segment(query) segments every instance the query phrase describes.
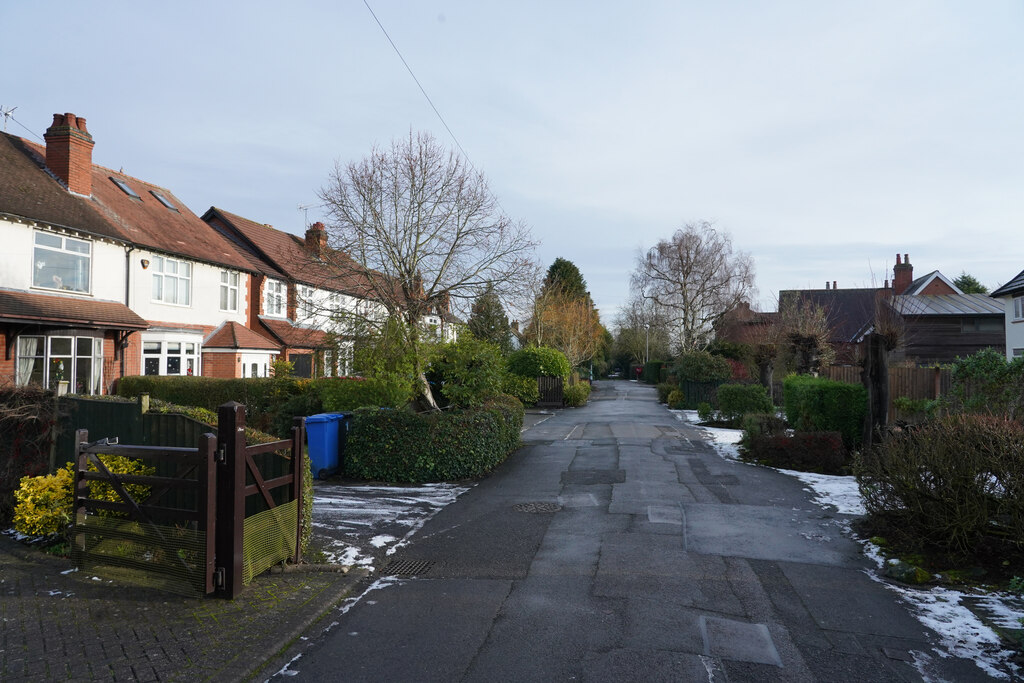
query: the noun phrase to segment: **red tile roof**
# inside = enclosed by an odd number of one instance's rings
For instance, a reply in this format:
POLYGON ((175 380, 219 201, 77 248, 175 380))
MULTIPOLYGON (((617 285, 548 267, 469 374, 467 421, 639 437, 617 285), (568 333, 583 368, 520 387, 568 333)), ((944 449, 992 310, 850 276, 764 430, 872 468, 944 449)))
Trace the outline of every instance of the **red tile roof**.
POLYGON ((260 316, 259 321, 264 328, 269 331, 273 338, 277 339, 284 345, 291 348, 309 349, 322 348, 327 344, 328 335, 321 330, 299 327, 287 320, 276 319, 260 316))
POLYGON ((143 330, 149 327, 148 323, 122 303, 88 298, 41 294, 19 291, 0 289, 0 321, 7 323, 14 322, 105 329, 143 330))
POLYGON ((92 166, 92 197, 72 195, 45 167, 45 147, 5 133, 0 135, 0 212, 26 219, 77 230, 99 237, 105 237, 165 253, 186 256, 195 260, 250 271, 253 267, 230 242, 204 222, 167 189, 97 165, 92 166), (111 176, 127 183, 139 197, 134 199, 111 182, 111 176), (177 209, 166 208, 151 192, 159 192, 177 209))
POLYGON ((204 348, 258 349, 280 351, 280 345, 253 331, 241 324, 233 321, 228 321, 221 325, 205 339, 203 344, 204 348))
POLYGON ((337 291, 363 298, 371 296, 372 288, 361 272, 361 266, 341 252, 331 250, 330 262, 318 260, 306 249, 303 238, 248 219, 212 206, 202 218, 228 236, 234 235, 236 243, 240 240, 251 255, 263 261, 272 271, 265 274, 283 273, 287 279, 327 290, 337 291))

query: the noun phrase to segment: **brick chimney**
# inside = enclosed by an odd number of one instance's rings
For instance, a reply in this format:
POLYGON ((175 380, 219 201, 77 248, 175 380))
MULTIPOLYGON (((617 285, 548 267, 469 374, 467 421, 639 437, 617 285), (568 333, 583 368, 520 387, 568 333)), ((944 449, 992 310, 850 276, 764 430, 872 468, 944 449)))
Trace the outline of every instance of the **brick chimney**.
POLYGON ((86 119, 71 113, 55 114, 51 127, 46 130, 44 137, 46 144, 46 165, 54 174, 64 182, 72 193, 91 197, 92 150, 95 142, 86 127, 86 119))
POLYGON ((327 235, 324 224, 320 222, 315 222, 307 230, 305 234, 305 246, 315 258, 321 258, 327 248, 327 235))
POLYGON ((898 253, 896 256, 896 263, 893 270, 893 280, 892 285, 895 294, 899 295, 904 293, 909 287, 913 280, 913 266, 909 263, 909 254, 904 254, 902 263, 898 253))

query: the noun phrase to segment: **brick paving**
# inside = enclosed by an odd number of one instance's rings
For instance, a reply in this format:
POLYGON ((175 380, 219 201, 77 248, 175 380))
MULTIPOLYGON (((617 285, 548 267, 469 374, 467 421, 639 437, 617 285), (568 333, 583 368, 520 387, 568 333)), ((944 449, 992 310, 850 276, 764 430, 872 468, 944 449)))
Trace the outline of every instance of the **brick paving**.
POLYGON ((115 583, 73 570, 70 560, 46 555, 0 534, 0 680, 7 682, 30 681, 243 681, 252 676, 310 625, 342 599, 365 574, 329 572, 268 573, 256 578, 236 600, 185 598, 156 590, 115 583))

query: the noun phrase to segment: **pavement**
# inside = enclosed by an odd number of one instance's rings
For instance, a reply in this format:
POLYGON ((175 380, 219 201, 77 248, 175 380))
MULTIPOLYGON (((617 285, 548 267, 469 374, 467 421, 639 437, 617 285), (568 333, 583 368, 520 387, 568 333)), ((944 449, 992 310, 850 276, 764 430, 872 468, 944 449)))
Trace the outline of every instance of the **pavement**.
MULTIPOLYGON (((368 573, 363 570, 337 571, 323 570, 266 573, 256 578, 236 600, 185 598, 151 589, 118 584, 75 570, 69 559, 51 556, 0 533, 0 680, 6 683, 52 681, 240 681, 260 679, 257 674, 338 605, 368 573)), ((552 417, 552 412, 530 411, 524 418, 524 431, 552 417)))

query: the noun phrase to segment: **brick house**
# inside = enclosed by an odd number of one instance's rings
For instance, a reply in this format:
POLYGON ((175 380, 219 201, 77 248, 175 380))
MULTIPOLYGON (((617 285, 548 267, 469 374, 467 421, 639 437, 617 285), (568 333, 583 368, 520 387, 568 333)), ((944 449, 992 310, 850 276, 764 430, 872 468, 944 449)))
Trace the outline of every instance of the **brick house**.
POLYGON ((204 374, 204 338, 226 323, 246 324, 248 281, 255 270, 230 242, 196 216, 170 190, 92 163, 93 140, 83 117, 56 113, 41 145, 6 133, 0 134, 0 231, 5 245, 0 257, 0 380, 21 384, 34 383, 56 388, 66 381, 70 391, 89 394, 107 393, 117 377, 139 374, 181 375, 204 374))

